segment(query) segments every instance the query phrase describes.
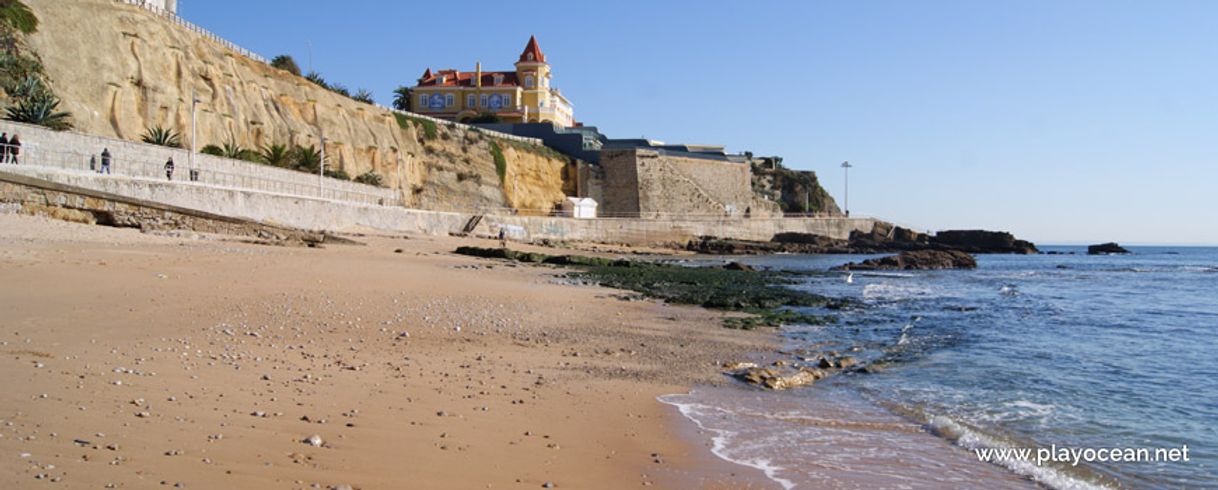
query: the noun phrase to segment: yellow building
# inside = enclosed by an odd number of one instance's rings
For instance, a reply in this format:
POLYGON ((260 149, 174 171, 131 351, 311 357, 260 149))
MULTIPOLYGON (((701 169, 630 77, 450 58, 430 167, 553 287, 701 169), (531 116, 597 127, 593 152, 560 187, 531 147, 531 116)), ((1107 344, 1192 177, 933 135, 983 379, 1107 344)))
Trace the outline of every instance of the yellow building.
POLYGON ((507 123, 536 122, 551 122, 566 127, 575 125, 572 106, 551 83, 551 69, 535 38, 531 37, 515 65, 515 71, 482 72, 480 62, 472 73, 449 69, 434 71, 428 68, 411 91, 413 112, 450 120, 463 121, 491 112, 507 123))

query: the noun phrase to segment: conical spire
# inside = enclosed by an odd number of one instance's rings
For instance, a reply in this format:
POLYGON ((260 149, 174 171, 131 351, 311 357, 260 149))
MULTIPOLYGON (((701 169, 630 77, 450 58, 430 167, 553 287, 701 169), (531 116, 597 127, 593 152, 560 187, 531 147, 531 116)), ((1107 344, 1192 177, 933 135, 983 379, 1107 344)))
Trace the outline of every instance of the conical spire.
POLYGON ((536 40, 535 36, 531 36, 529 41, 521 55, 520 54, 519 62, 536 62, 545 63, 545 56, 541 51, 536 40))

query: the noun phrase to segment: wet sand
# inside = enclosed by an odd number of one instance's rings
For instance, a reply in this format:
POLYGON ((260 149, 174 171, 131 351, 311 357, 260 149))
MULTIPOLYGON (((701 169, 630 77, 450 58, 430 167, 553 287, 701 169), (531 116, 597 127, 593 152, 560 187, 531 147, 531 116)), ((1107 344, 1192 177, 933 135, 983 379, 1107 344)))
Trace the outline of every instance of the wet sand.
POLYGON ((0 485, 10 488, 296 488, 522 488, 614 488, 631 487, 774 488, 759 472, 722 462, 689 436, 689 422, 655 397, 725 381, 716 366, 775 348, 773 334, 723 330, 718 313, 646 301, 624 302, 604 288, 558 285, 559 269, 511 266, 447 253, 460 244, 492 245, 486 241, 431 237, 358 237, 366 246, 331 245, 321 249, 272 247, 190 235, 163 236, 21 216, 0 215, 0 378, 0 485))

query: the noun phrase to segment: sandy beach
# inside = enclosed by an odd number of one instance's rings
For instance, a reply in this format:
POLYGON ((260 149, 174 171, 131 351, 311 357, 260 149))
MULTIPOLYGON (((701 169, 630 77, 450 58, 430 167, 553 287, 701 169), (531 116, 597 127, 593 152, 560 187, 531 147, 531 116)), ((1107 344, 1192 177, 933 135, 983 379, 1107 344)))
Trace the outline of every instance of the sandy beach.
POLYGON ((236 488, 617 488, 628 487, 773 488, 758 472, 717 460, 692 434, 696 431, 672 408, 656 401, 658 395, 686 392, 693 385, 726 383, 717 366, 775 348, 773 334, 721 329, 720 314, 696 308, 620 299, 612 289, 561 284, 560 269, 518 266, 450 254, 458 244, 494 246, 483 240, 420 236, 356 236, 363 245, 328 245, 324 248, 275 247, 193 234, 170 236, 12 215, 0 216, 0 372, 6 388, 0 391, 0 485, 12 488, 236 488))

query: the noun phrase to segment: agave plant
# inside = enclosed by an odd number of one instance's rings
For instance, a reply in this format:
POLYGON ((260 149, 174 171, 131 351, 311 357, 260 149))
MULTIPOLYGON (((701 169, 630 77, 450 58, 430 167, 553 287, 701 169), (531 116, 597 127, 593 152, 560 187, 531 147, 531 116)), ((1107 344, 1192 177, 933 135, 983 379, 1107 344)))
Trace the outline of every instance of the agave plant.
POLYGON ((289 166, 292 157, 290 149, 286 145, 272 144, 263 147, 259 154, 259 156, 262 162, 277 167, 285 167, 289 166))
POLYGON ((147 128, 145 133, 142 137, 143 142, 156 145, 174 148, 182 148, 180 135, 175 130, 165 128, 159 125, 151 127, 147 128))
POLYGON ((329 85, 322 76, 321 74, 314 71, 310 71, 303 77, 315 84, 324 88, 329 88, 329 85))
POLYGON ((6 109, 6 119, 10 120, 43 126, 58 131, 72 129, 71 114, 65 111, 58 111, 60 100, 54 94, 43 93, 36 96, 20 98, 17 104, 6 109))
POLYGON ((347 87, 341 84, 337 83, 333 83, 328 87, 331 91, 347 97, 351 97, 351 93, 347 87))
POLYGON ((354 100, 370 104, 374 104, 373 94, 369 91, 361 88, 353 95, 350 97, 354 100))

